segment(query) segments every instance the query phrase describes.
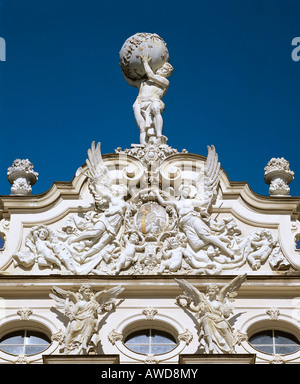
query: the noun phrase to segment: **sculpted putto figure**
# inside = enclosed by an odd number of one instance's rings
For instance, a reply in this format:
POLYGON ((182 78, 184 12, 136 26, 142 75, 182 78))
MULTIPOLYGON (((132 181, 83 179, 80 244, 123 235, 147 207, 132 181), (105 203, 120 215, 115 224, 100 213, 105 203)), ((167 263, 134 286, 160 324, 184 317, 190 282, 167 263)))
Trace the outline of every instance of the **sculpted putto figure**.
POLYGON ((137 124, 140 130, 140 144, 146 145, 147 141, 149 128, 154 128, 156 139, 156 144, 160 144, 161 142, 163 122, 162 115, 165 105, 161 99, 167 92, 169 85, 168 77, 172 74, 173 68, 171 64, 167 62, 165 63, 154 73, 149 64, 151 57, 147 53, 140 56, 147 77, 139 80, 134 80, 127 78, 129 84, 139 89, 139 94, 133 106, 134 113, 137 124))
POLYGON ((231 302, 237 291, 246 278, 246 274, 244 275, 235 277, 231 282, 221 287, 214 283, 208 286, 205 294, 201 292, 185 280, 174 279, 184 291, 186 293, 177 297, 177 304, 182 307, 190 310, 196 313, 199 322, 200 332, 199 338, 200 346, 203 346, 206 354, 211 353, 234 353, 235 349, 236 339, 231 326, 227 319, 233 311, 231 302))
POLYGON ((41 267, 58 267, 60 270, 63 265, 71 272, 76 273, 76 270, 72 256, 67 246, 63 242, 59 240, 55 232, 50 230, 46 225, 38 225, 34 226, 26 238, 25 245, 25 250, 17 253, 13 255, 14 260, 25 267, 32 266, 36 262, 41 267))
POLYGON ((258 270, 261 266, 267 259, 270 255, 276 243, 273 239, 271 233, 267 230, 256 230, 248 236, 248 241, 245 247, 244 253, 250 265, 253 270, 258 270))
POLYGON ((71 291, 67 291, 55 286, 51 289, 53 293, 50 293, 50 297, 56 301, 56 305, 58 309, 63 311, 65 315, 69 318, 69 322, 66 328, 64 339, 64 354, 87 354, 91 346, 91 339, 96 332, 100 321, 98 315, 111 310, 115 307, 115 299, 124 289, 120 286, 95 293, 90 285, 82 285, 77 293, 71 291))
POLYGON ((121 270, 126 269, 137 260, 136 251, 140 252, 144 250, 145 248, 145 244, 139 244, 141 239, 141 236, 135 231, 133 231, 124 236, 125 247, 122 251, 118 259, 117 263, 113 266, 111 270, 114 274, 118 274, 121 270))

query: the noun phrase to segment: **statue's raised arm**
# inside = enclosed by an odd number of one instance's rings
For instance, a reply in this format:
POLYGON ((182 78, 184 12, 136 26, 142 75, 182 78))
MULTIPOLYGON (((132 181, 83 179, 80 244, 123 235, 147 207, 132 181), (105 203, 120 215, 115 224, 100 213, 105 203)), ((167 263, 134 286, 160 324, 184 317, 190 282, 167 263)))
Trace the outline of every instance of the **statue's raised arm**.
POLYGON ((168 72, 168 71, 172 72, 173 68, 170 63, 166 63, 154 73, 150 66, 150 63, 152 59, 149 55, 148 53, 145 54, 140 56, 148 79, 155 83, 157 86, 161 87, 164 91, 162 97, 166 93, 169 85, 169 80, 165 77, 168 72))

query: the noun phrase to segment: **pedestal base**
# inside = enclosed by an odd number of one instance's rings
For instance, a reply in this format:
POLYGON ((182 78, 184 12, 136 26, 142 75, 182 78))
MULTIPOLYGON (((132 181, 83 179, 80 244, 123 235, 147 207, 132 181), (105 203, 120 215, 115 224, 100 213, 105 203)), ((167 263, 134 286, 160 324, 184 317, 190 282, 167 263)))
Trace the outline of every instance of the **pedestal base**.
POLYGON ((179 364, 255 364, 255 360, 256 356, 255 354, 183 354, 179 356, 179 364))
POLYGON ((119 355, 43 355, 43 363, 46 364, 119 364, 119 355))

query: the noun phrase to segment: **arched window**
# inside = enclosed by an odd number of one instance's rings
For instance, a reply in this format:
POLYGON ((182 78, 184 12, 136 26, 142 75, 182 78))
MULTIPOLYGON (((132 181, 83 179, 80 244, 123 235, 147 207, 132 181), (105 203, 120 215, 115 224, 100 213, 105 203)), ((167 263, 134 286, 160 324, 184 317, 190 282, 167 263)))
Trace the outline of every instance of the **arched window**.
POLYGON ((143 354, 161 354, 169 352, 177 346, 177 342, 173 336, 167 332, 155 329, 146 329, 142 330, 136 331, 130 334, 125 338, 124 343, 126 347, 135 352, 143 354))
POLYGON ((5 241, 1 236, 1 233, 0 235, 0 251, 4 249, 5 241))
POLYGON ((272 329, 270 330, 266 330, 253 334, 249 339, 249 343, 256 349, 264 353, 273 354, 287 354, 295 352, 300 349, 300 342, 298 338, 292 334, 280 330, 272 329))
POLYGON ((51 342, 49 338, 43 333, 30 330, 22 329, 24 330, 18 330, 7 334, 0 339, 0 350, 7 353, 14 355, 31 355, 39 353, 48 348, 51 342))

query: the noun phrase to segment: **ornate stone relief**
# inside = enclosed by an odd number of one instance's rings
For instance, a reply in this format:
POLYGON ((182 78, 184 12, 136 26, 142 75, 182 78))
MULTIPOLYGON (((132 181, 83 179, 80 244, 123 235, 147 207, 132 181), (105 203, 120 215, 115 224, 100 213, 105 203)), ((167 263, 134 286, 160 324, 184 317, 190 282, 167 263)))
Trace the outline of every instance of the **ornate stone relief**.
POLYGON ((231 325, 227 320, 233 312, 233 299, 236 295, 239 288, 246 278, 246 275, 238 275, 229 283, 222 286, 215 284, 211 284, 208 286, 205 294, 201 292, 187 281, 179 279, 175 279, 184 292, 184 294, 177 297, 176 302, 179 306, 194 313, 199 325, 199 347, 203 349, 203 353, 207 354, 212 353, 234 353, 236 344, 241 341, 241 334, 234 332, 231 325))
POLYGON ((38 173, 33 170, 33 164, 27 159, 16 159, 13 163, 11 167, 8 168, 7 173, 8 179, 11 185, 12 183, 11 192, 14 195, 30 195, 32 190, 32 185, 34 185, 38 178, 38 173))
MULTIPOLYGON (((180 169, 172 164, 167 168, 169 154, 160 146, 146 148, 160 154, 155 161, 157 167, 155 175, 151 170, 151 161, 143 159, 144 172, 140 171, 137 179, 134 167, 124 162, 121 179, 112 178, 112 173, 103 160, 100 151, 100 143, 93 143, 88 152, 87 169, 88 186, 95 203, 95 209, 91 210, 80 217, 71 213, 59 230, 43 224, 34 226, 26 237, 23 249, 13 255, 15 267, 30 269, 36 265, 41 269, 49 268, 62 273, 111 275, 126 274, 216 274, 246 266, 255 272, 268 262, 270 270, 285 271, 291 267, 282 252, 279 244, 268 229, 256 229, 244 237, 233 216, 218 220, 212 217, 213 207, 217 200, 221 172, 217 154, 214 147, 208 147, 208 155, 203 169, 198 172, 193 180, 184 178, 180 169), (134 180, 134 188, 130 182, 130 174, 134 180)), ((141 152, 131 152, 131 157, 135 153, 139 162, 145 155, 144 147, 141 152)))
POLYGON ((278 320, 280 314, 280 310, 276 308, 271 308, 266 311, 266 314, 268 314, 270 318, 270 320, 278 320))
POLYGON ((88 354, 91 349, 96 347, 99 341, 97 336, 101 319, 100 315, 109 312, 116 307, 115 299, 124 289, 120 286, 115 287, 95 293, 90 285, 83 284, 77 292, 67 291, 55 286, 49 296, 55 300, 57 309, 70 319, 65 331, 63 339, 61 341, 64 354, 88 354))
POLYGON ((29 320, 29 319, 33 312, 30 308, 21 308, 21 309, 17 311, 17 313, 20 317, 21 320, 29 320))
POLYGON ((145 308, 142 312, 145 316, 147 321, 148 320, 154 320, 155 315, 158 313, 157 309, 150 307, 145 308))
POLYGON ((268 163, 265 168, 265 173, 264 178, 266 183, 270 185, 269 190, 270 195, 279 196, 289 195, 290 189, 288 185, 290 184, 294 177, 294 172, 290 170, 289 166, 289 162, 283 158, 272 158, 268 163))
POLYGON ((178 339, 179 341, 182 340, 187 344, 185 345, 189 345, 193 338, 193 336, 192 332, 187 329, 186 330, 186 331, 178 335, 178 339))
POLYGON ((272 358, 272 360, 270 360, 270 364, 286 364, 287 361, 286 360, 282 355, 278 354, 274 354, 272 358))
POLYGON ((29 364, 30 362, 27 356, 25 355, 18 355, 18 356, 14 362, 12 363, 15 364, 29 364))
POLYGON ((123 340, 123 335, 124 334, 116 332, 114 329, 108 334, 108 340, 113 344, 111 345, 115 345, 116 341, 120 341, 123 340))

